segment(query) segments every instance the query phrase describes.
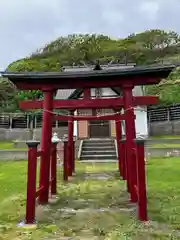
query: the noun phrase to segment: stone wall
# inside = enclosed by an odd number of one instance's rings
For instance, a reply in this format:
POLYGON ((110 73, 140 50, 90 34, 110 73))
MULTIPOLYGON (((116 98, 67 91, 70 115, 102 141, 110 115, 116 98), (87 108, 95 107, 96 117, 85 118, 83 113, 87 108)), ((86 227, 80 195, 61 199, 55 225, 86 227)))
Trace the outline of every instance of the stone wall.
POLYGON ((180 121, 164 121, 160 122, 153 122, 149 124, 149 134, 150 136, 167 135, 180 135, 180 121))
MULTIPOLYGON (((180 156, 180 148, 150 148, 146 147, 145 150, 145 155, 147 160, 154 157, 155 158, 160 158, 169 157, 180 156)), ((5 161, 12 160, 27 160, 28 156, 27 157, 28 153, 27 150, 0 150, 0 154, 1 156, 0 161, 7 160, 5 161)), ((61 161, 63 160, 63 150, 57 155, 60 157, 61 161)), ((77 158, 77 149, 79 148, 76 148, 76 160, 77 158)), ((78 142, 77 145, 75 146, 78 146, 78 142)))
MULTIPOLYGON (((37 140, 40 140, 41 138, 41 134, 42 130, 43 129, 39 128, 33 130, 27 129, 5 129, 1 128, 0 131, 0 141, 16 140, 20 140, 24 141, 32 139, 34 134, 35 134, 37 140)), ((163 121, 161 122, 153 122, 149 124, 148 128, 149 134, 150 136, 167 135, 180 135, 180 121, 163 121)), ((63 135, 68 133, 68 128, 66 127, 61 127, 59 128, 53 128, 53 132, 57 132, 58 133, 58 137, 63 137, 63 135)))
MULTIPOLYGON (((23 141, 30 140, 32 139, 34 134, 35 134, 37 140, 39 140, 41 139, 41 135, 42 129, 40 128, 38 128, 33 130, 27 129, 0 129, 0 138, 1 142, 2 140, 6 141, 11 140, 21 140, 23 141)), ((53 132, 54 132, 58 133, 58 137, 60 138, 64 136, 63 135, 68 133, 68 128, 66 127, 62 127, 58 128, 53 128, 53 132)))

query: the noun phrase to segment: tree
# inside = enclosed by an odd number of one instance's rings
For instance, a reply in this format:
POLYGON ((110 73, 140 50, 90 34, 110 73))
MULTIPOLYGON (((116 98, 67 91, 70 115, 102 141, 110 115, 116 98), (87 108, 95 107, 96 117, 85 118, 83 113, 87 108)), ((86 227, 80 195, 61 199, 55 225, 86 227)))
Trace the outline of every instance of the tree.
POLYGON ((7 79, 3 78, 0 78, 0 101, 4 101, 8 100, 13 97, 16 91, 16 88, 12 82, 7 79))
MULTIPOLYGON (((62 66, 71 65, 93 64, 97 59, 102 64, 106 64, 112 61, 116 62, 117 61, 121 63, 129 62, 133 62, 139 65, 143 65, 166 62, 167 63, 180 62, 180 42, 179 35, 175 32, 171 31, 167 32, 159 29, 153 29, 136 34, 134 33, 123 39, 111 39, 110 37, 99 34, 74 34, 59 38, 40 48, 28 58, 21 59, 12 63, 8 66, 7 71, 20 72, 29 72, 31 71, 35 72, 44 71, 42 72, 51 71, 61 71, 62 66)), ((158 94, 161 99, 161 104, 168 104, 180 102, 179 95, 179 88, 171 87, 167 91, 167 86, 150 86, 146 88, 147 94, 158 94), (171 97, 170 93, 171 93, 175 96, 171 97)), ((27 99, 39 99, 42 97, 42 93, 38 91, 17 91, 14 97, 15 101, 27 99)), ((173 81, 180 78, 180 71, 178 70, 169 77, 168 81, 173 81)))

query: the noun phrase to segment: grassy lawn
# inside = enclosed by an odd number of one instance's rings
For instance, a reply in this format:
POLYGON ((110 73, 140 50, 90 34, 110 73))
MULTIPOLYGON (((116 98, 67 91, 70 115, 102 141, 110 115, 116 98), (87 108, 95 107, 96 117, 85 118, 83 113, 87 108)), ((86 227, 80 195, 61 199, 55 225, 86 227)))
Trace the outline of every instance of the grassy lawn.
MULTIPOLYGON (((14 147, 14 143, 11 141, 0 141, 0 150, 24 150, 28 149, 26 147, 20 148, 19 147, 17 148, 14 147)), ((160 143, 156 144, 153 144, 148 147, 150 148, 180 148, 180 142, 179 144, 175 143, 160 143)), ((180 136, 163 136, 161 137, 152 137, 155 139, 168 139, 175 138, 180 139, 180 136)))
POLYGON ((153 144, 148 147, 151 148, 180 148, 180 142, 179 144, 175 143, 177 144, 172 143, 174 144, 167 143, 163 143, 165 144, 161 143, 159 144, 153 144))
POLYGON ((13 142, 9 141, 0 141, 0 150, 10 149, 14 149, 14 147, 13 142))
POLYGON ((0 141, 0 150, 23 150, 28 148, 16 148, 14 147, 14 143, 11 141, 0 141))
MULTIPOLYGON (((180 239, 180 183, 179 179, 180 167, 180 158, 167 158, 163 159, 153 159, 148 162, 147 167, 148 201, 148 212, 149 218, 152 222, 149 227, 137 222, 133 206, 128 203, 128 197, 126 191, 126 186, 124 182, 119 180, 116 164, 110 164, 106 163, 100 164, 77 164, 77 173, 75 178, 71 180, 68 184, 63 184, 60 180, 58 183, 59 201, 55 204, 44 207, 38 207, 36 212, 38 223, 38 228, 34 230, 21 229, 16 227, 16 223, 20 220, 24 218, 25 208, 26 168, 27 162, 0 162, 0 240, 19 240, 35 240, 44 239, 49 236, 50 240, 60 239, 64 236, 71 237, 78 240, 98 239, 117 240, 135 239, 139 240, 154 239, 180 239), (104 208, 104 211, 100 212, 96 210, 104 208), (66 208, 66 212, 61 210, 66 208)), ((61 174, 59 171, 58 177, 59 179, 61 174)))
POLYGON ((165 136, 155 136, 149 137, 152 139, 180 139, 180 136, 176 135, 168 136, 169 135, 165 136))

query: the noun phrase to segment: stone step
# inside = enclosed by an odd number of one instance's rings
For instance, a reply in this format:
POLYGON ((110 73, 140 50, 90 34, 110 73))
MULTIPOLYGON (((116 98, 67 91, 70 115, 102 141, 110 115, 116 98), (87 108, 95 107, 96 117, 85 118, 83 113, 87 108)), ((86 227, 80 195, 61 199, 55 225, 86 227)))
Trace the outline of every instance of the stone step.
POLYGON ((89 139, 88 139, 83 140, 89 142, 94 141, 103 141, 101 142, 110 141, 114 141, 114 139, 108 138, 91 138, 89 139))
POLYGON ((105 146, 103 147, 113 146, 116 144, 112 143, 100 143, 96 142, 98 143, 83 143, 83 146, 105 146))
POLYGON ((97 156, 101 155, 105 155, 103 156, 108 155, 115 155, 116 157, 116 151, 114 150, 105 150, 101 151, 103 150, 99 151, 96 150, 92 151, 84 151, 83 149, 82 154, 83 156, 88 155, 99 155, 97 156))
POLYGON ((107 146, 109 147, 105 146, 99 146, 95 145, 97 146, 84 146, 81 148, 86 149, 95 149, 99 150, 97 149, 101 150, 99 149, 104 149, 108 150, 115 149, 115 145, 113 146, 107 146))
POLYGON ((112 154, 108 155, 82 155, 80 159, 81 160, 90 160, 88 159, 92 160, 95 159, 100 160, 104 160, 111 159, 116 160, 117 158, 116 154, 112 154))
POLYGON ((114 141, 110 140, 106 141, 108 140, 105 141, 101 140, 93 141, 95 140, 91 141, 84 140, 83 143, 89 143, 87 144, 96 143, 102 143, 100 144, 109 143, 114 143, 114 141))
POLYGON ((89 159, 85 160, 80 160, 82 164, 83 163, 106 163, 113 162, 111 163, 117 162, 117 159, 104 159, 106 160, 102 159, 104 160, 100 159, 89 159))
POLYGON ((96 162, 111 161, 117 161, 117 158, 115 144, 114 140, 110 139, 105 139, 99 138, 101 139, 94 139, 84 140, 83 143, 81 155, 80 161, 92 161, 96 162))

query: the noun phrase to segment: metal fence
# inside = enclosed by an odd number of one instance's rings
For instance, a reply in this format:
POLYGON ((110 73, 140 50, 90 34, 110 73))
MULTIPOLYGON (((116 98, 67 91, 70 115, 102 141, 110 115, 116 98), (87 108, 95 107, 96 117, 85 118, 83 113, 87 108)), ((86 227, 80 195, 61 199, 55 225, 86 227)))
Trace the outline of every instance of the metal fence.
MULTIPOLYGON (((42 126, 42 113, 41 113, 34 115, 26 115, 22 113, 0 113, 0 128, 10 129, 17 128, 26 129, 35 128, 41 128, 42 126)), ((171 121, 180 120, 180 105, 177 105, 173 106, 154 109, 149 107, 147 111, 148 123, 156 122, 171 121)), ((61 126, 67 126, 67 121, 60 121, 53 119, 53 127, 57 128, 61 126)))
POLYGON ((149 123, 154 122, 171 121, 180 120, 180 105, 174 105, 174 106, 159 108, 156 109, 148 108, 148 121, 149 123))
MULTIPOLYGON (((26 115, 22 113, 9 113, 11 114, 5 113, 0 113, 0 128, 10 129, 17 128, 26 129, 35 128, 41 128, 42 126, 42 113, 37 114, 33 116, 34 115, 26 115)), ((67 122, 64 121, 60 121, 53 119, 53 127, 55 127, 57 128, 61 126, 67 126, 67 122)))

